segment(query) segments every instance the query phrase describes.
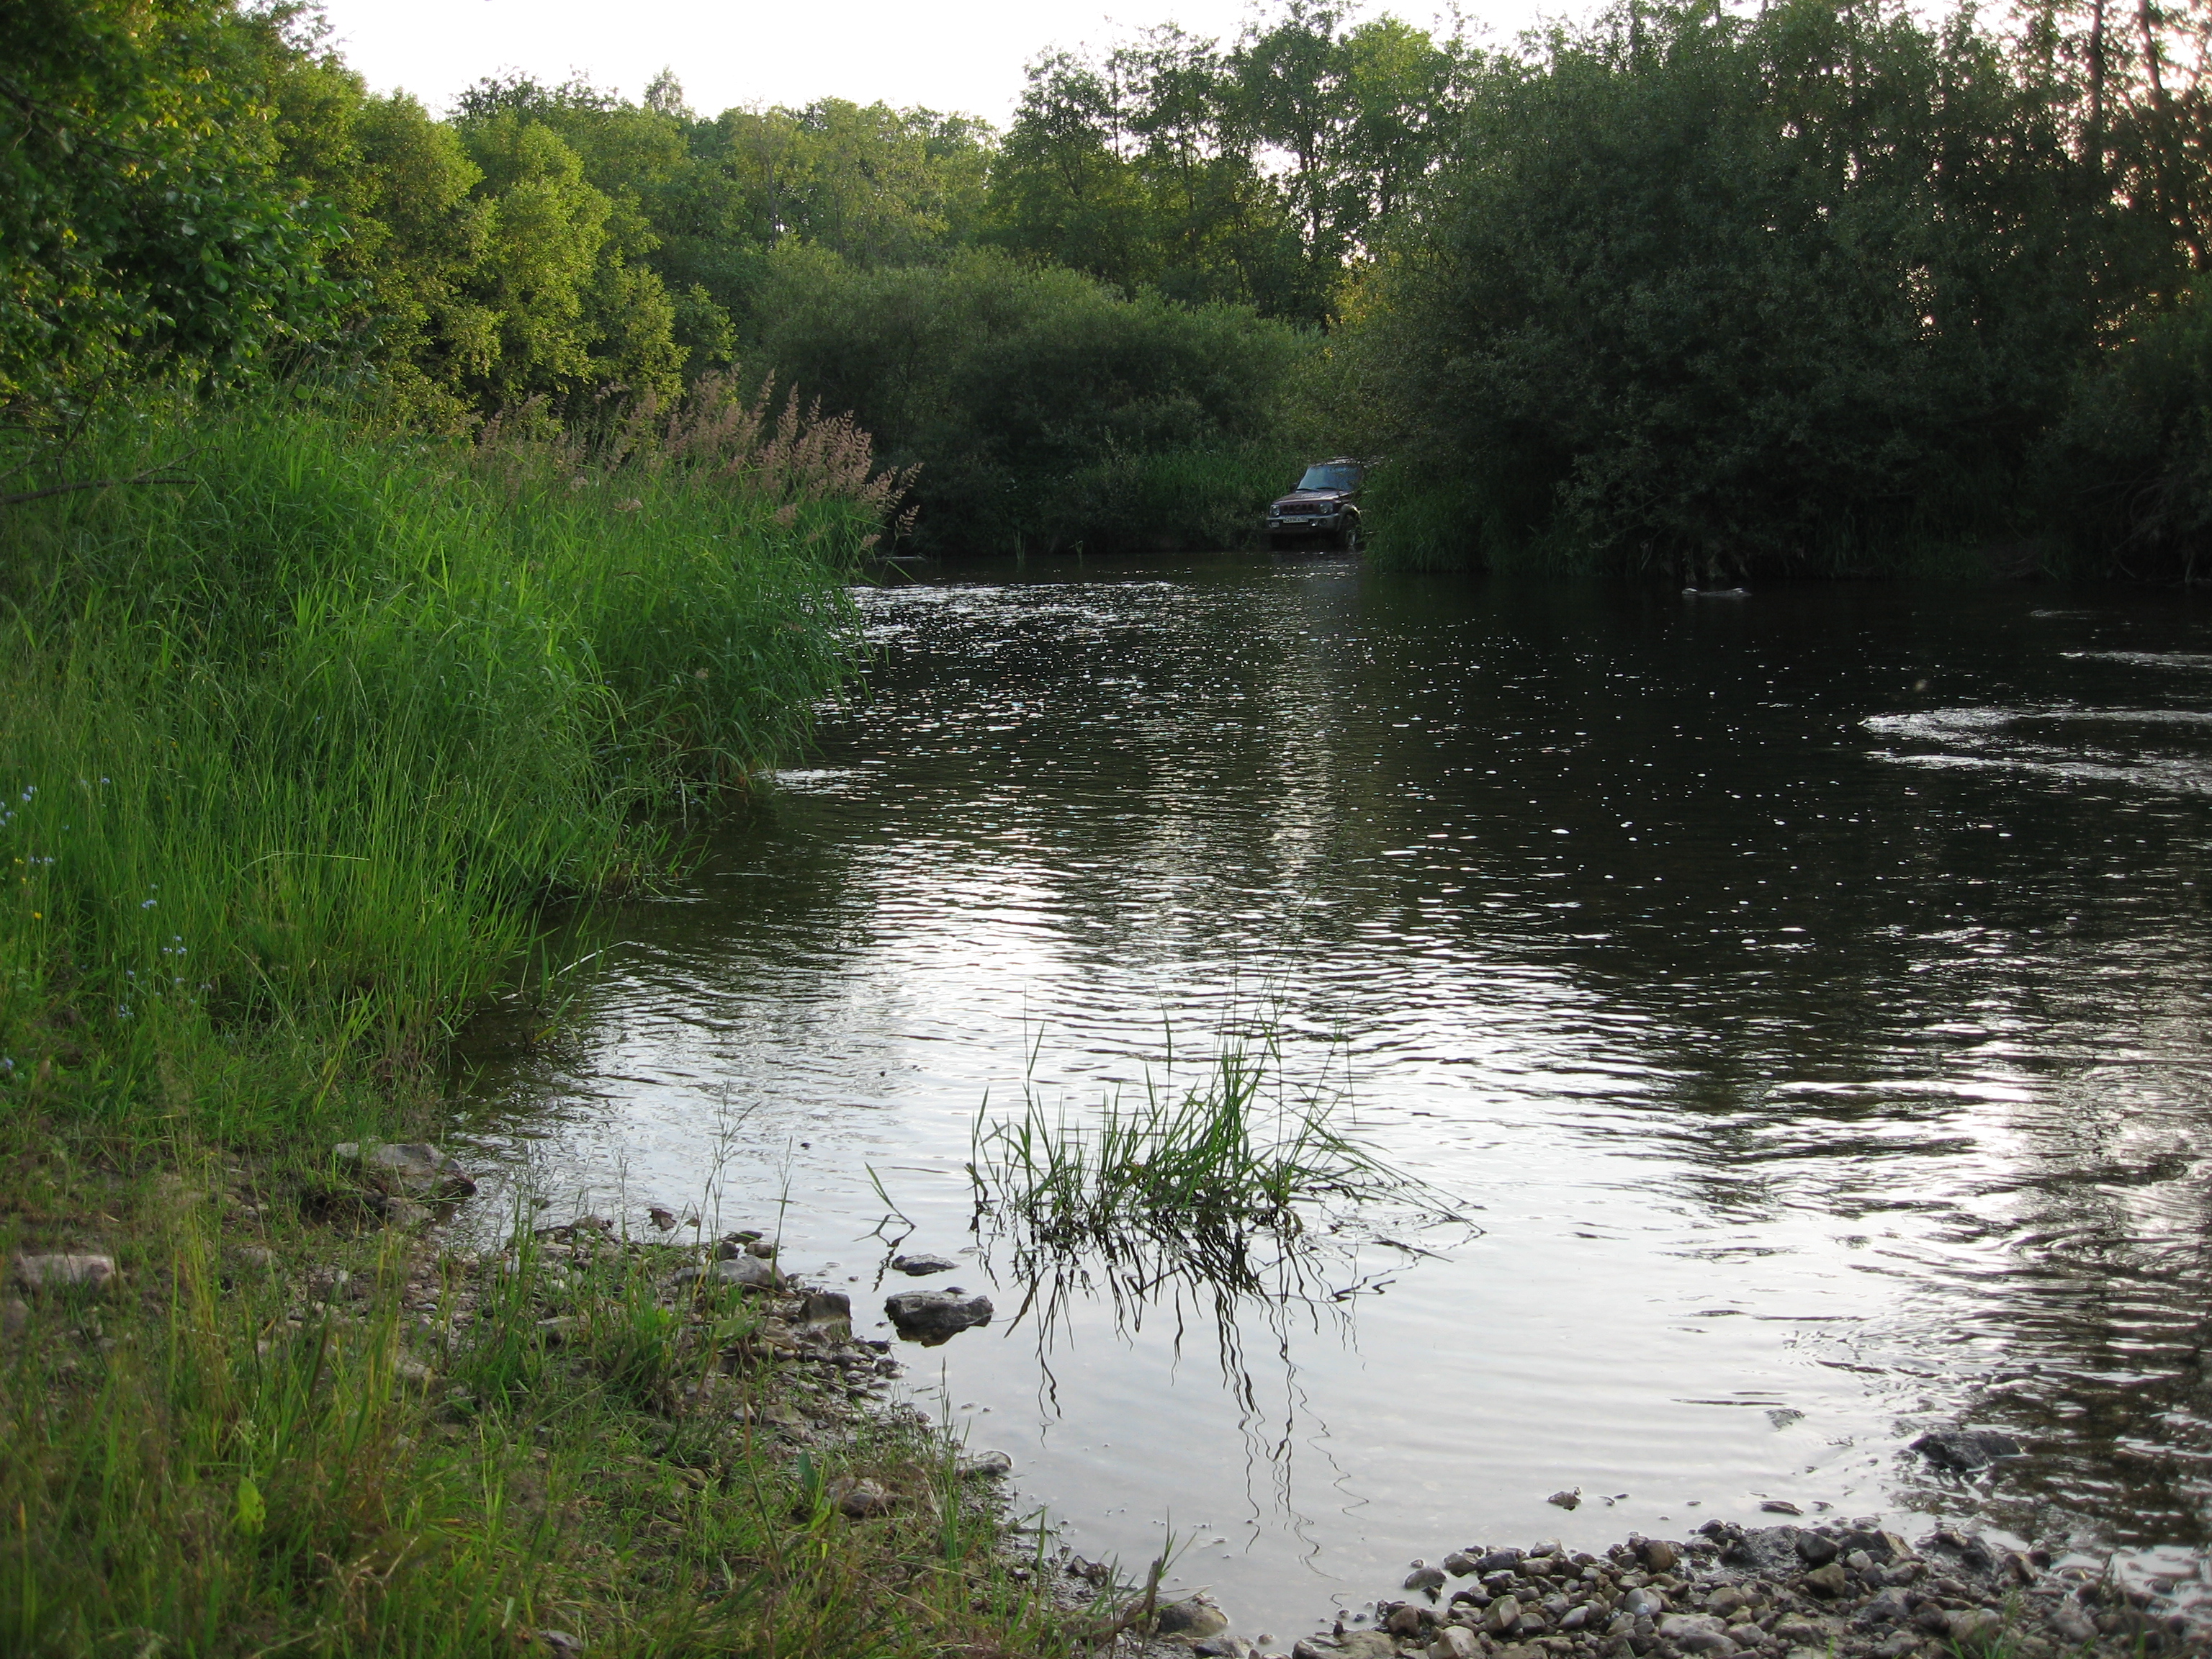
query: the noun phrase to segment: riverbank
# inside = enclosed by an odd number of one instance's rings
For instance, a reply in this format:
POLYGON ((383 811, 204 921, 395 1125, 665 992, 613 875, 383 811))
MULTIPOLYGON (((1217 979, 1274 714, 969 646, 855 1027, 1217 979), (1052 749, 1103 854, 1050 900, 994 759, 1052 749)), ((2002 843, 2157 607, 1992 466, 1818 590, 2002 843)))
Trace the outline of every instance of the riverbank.
POLYGON ((851 1335, 842 1298, 787 1285, 745 1290, 697 1267, 715 1248, 623 1240, 595 1218, 515 1232, 505 1251, 447 1248, 433 1224, 469 1182, 432 1149, 371 1148, 305 1180, 228 1159, 137 1176, 113 1167, 31 1216, 15 1194, 4 1354, 9 1570, 0 1585, 0 1630, 16 1653, 85 1652, 127 1638, 144 1650, 243 1655, 286 1644, 314 1653, 902 1654, 1059 1651, 1059 1616, 1012 1554, 996 1484, 931 1424, 886 1399, 896 1361, 851 1335))
POLYGON ((443 1245, 434 1227, 474 1184, 431 1146, 450 1120, 436 1066, 456 1029, 496 993, 546 1042, 558 1030, 558 966, 530 959, 541 905, 649 884, 677 861, 672 828, 792 749, 857 650, 845 588, 893 509, 865 439, 843 423, 775 420, 709 388, 678 409, 617 422, 588 442, 526 417, 458 446, 378 435, 339 407, 276 395, 232 407, 152 404, 90 428, 7 508, 0 826, 12 879, 0 913, 0 1645, 15 1653, 934 1652, 1049 1648, 1043 1616, 1005 1559, 997 1508, 963 1484, 948 1443, 908 1413, 856 1406, 858 1354, 711 1280, 681 1283, 675 1252, 525 1225, 490 1258, 443 1245))

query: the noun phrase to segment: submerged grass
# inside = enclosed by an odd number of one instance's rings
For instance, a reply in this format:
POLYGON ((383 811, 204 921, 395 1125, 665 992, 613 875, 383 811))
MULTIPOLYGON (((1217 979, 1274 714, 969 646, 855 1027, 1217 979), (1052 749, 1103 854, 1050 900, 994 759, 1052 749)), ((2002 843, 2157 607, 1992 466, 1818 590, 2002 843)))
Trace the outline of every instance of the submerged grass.
POLYGON ((1074 1119, 1064 1103, 1048 1109, 1034 1088, 1025 1088, 1022 1111, 1007 1118, 980 1114, 973 1130, 969 1172, 980 1209, 1019 1218, 1032 1238, 1074 1244, 1124 1236, 1133 1227, 1187 1240, 1264 1230, 1292 1236, 1305 1230, 1311 1206, 1429 1196, 1423 1184, 1389 1166, 1336 1125, 1341 1092, 1293 1087, 1285 1079, 1279 1049, 1271 1038, 1255 1046, 1231 1042, 1217 1052, 1202 1082, 1185 1088, 1147 1077, 1139 1099, 1109 1096, 1096 1112, 1074 1119))

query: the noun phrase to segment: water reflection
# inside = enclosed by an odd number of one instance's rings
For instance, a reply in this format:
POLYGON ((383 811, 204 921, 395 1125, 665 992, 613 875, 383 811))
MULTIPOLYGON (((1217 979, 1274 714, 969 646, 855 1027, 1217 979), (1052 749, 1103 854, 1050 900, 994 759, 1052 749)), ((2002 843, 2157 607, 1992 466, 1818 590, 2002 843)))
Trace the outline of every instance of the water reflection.
POLYGON ((793 1262, 835 1279, 866 1272, 875 1170, 927 1249, 977 1251, 975 1282, 1042 1286, 1027 1316, 932 1352, 954 1405, 1022 1461, 1025 1492, 1073 1518, 1084 1552, 1148 1559, 1158 1519, 1211 1520, 1231 1542, 1188 1565, 1235 1607, 1299 1612, 1474 1538, 1602 1540, 1792 1498, 1810 1512, 1995 1518, 2025 1535, 2199 1542, 2212 1497, 2202 1329, 2212 1294, 2201 1146, 2212 1096, 2205 973, 2210 629, 2173 599, 1786 590, 1718 607, 1657 595, 1390 580, 1326 563, 1042 573, 908 587, 866 600, 884 659, 868 702, 829 719, 821 750, 674 896, 626 912, 574 1057, 516 1060, 482 1074, 487 1110, 510 1109, 580 1189, 678 1204, 697 1188, 720 1102, 747 1115, 734 1192, 756 1225, 781 1211, 793 1262), (1425 1260, 1363 1243, 1349 1266, 1378 1274, 1351 1326, 1320 1297, 1232 1297, 1079 1262, 1057 1276, 969 1231, 968 1129, 986 1091, 1017 1086, 1040 1030, 1055 1085, 1085 1097, 1139 1078, 1164 1019, 1202 1030, 1258 985, 1280 988, 1280 1030, 1294 1057, 1350 1052, 1360 1123, 1387 1155, 1480 1204, 1486 1232, 1425 1260), (1931 1473, 1903 1448, 1923 1428, 1963 1417, 2014 1433, 2031 1450, 1978 1487, 1931 1473), (1543 1497, 1574 1485, 1611 1498, 1564 1517, 1543 1497), (1176 1291, 1139 1322, 1115 1303, 1176 1291))

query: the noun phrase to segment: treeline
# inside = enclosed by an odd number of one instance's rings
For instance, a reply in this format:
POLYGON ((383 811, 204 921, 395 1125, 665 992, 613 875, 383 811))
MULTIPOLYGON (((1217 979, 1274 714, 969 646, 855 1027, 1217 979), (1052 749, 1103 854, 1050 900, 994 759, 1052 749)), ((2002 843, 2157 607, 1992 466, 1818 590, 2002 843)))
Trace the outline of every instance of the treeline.
POLYGON ((485 80, 437 116, 405 94, 374 94, 319 42, 311 14, 209 0, 36 0, 9 10, 0 88, 0 400, 35 422, 148 373, 212 383, 280 373, 360 387, 398 426, 452 433, 526 403, 575 424, 726 373, 852 415, 911 482, 922 549, 1188 546, 1238 539, 1309 452, 1352 449, 1383 460, 1366 522, 1379 556, 1407 563, 1731 575, 1961 567, 2002 543, 2006 566, 2190 575, 2212 522, 2203 457, 2212 400, 2199 299, 2212 198, 2207 0, 2039 0, 1994 24, 1884 3, 1781 0, 1756 12, 1638 0, 1506 48, 1480 48, 1320 0, 1291 0, 1225 43, 1159 27, 1111 51, 1044 52, 1004 134, 965 116, 840 102, 697 114, 665 74, 634 102, 588 85, 485 80))
POLYGON ((1923 568, 1982 544, 2008 543, 2010 564, 2185 575, 2197 569, 2207 524, 2208 333, 2198 289, 2207 262, 2206 9, 2044 4, 1992 33, 1963 10, 1935 25, 1901 8, 1794 2, 1741 17, 1701 6, 1617 8, 1589 29, 1554 33, 1536 53, 1482 63, 1447 157, 1354 284, 1367 419, 1409 482, 1376 526, 1409 562, 1662 571, 1703 581, 1770 572, 1923 568))

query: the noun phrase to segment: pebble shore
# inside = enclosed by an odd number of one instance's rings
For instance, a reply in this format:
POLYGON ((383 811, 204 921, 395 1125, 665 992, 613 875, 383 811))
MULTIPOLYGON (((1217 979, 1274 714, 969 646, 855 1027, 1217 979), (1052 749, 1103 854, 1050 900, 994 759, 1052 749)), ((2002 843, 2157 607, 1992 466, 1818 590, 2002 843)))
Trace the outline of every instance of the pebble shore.
MULTIPOLYGON (((2002 1547, 1972 1534, 1942 1529, 1912 1544, 1873 1522, 1750 1528, 1715 1520, 1683 1541, 1633 1537, 1596 1555, 1544 1541, 1527 1549, 1471 1547, 1413 1565, 1398 1600, 1387 1599, 1291 1646, 1288 1659, 2037 1659, 2208 1652, 2204 1632, 2145 1591, 2124 1588, 2097 1566, 2002 1547)), ((1267 1648, 1225 1632, 1228 1618, 1201 1598, 1164 1608, 1147 1653, 1169 1650, 1157 1636, 1172 1626, 1186 1632, 1173 1646, 1204 1659, 1273 1659, 1267 1648)))

